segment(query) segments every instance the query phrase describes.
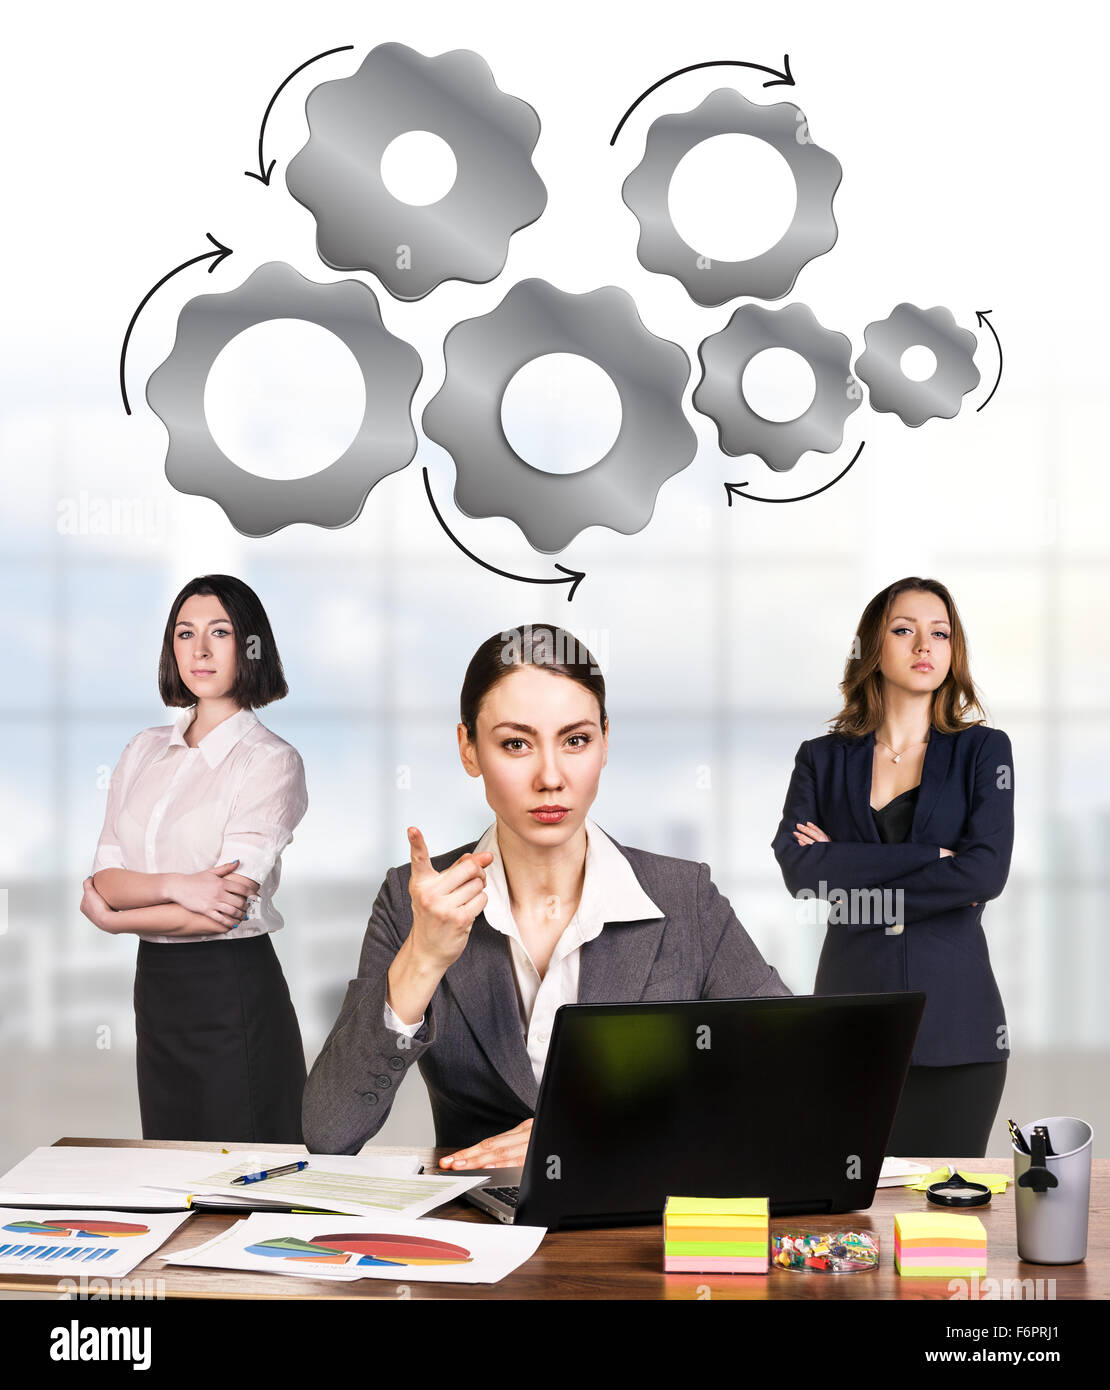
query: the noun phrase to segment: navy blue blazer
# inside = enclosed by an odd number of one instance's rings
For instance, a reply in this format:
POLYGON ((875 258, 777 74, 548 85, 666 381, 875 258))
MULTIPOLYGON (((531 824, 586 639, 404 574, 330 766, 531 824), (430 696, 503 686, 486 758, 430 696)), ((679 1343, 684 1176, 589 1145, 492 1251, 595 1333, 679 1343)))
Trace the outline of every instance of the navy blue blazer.
POLYGON ((977 724, 950 735, 933 729, 925 752, 919 793, 909 834, 905 843, 882 843, 869 808, 875 734, 859 737, 831 734, 804 742, 798 750, 780 825, 772 844, 789 892, 817 896, 832 906, 813 991, 820 994, 925 990, 928 999, 910 1064, 940 1066, 1004 1060, 1009 1054, 1005 1017, 982 926, 983 905, 1000 894, 1008 876, 1013 840, 1013 767, 1010 740, 1002 730, 977 724), (813 821, 832 842, 799 845, 792 835, 797 822, 813 821), (880 905, 901 907, 897 920, 905 924, 901 934, 889 934, 880 905), (888 889, 890 897, 856 892, 888 889), (953 850, 953 857, 940 857, 941 846, 953 850))

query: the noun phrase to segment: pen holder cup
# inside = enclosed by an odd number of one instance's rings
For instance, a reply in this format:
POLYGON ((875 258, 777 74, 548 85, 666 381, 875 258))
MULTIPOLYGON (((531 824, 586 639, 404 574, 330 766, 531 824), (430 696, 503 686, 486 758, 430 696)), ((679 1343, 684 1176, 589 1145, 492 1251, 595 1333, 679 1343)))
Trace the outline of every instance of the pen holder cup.
POLYGON ((1087 1242, 1093 1130, 1086 1122, 1073 1117, 1053 1116, 1027 1123, 1019 1128, 1031 1151, 1034 1147, 1034 1128, 1044 1126, 1055 1151, 1044 1158, 1044 1166, 1057 1181, 1053 1186, 1042 1180, 1021 1185, 1022 1177, 1033 1167, 1036 1180, 1038 1167, 1031 1152, 1023 1152, 1016 1144, 1012 1145, 1018 1255, 1022 1261, 1041 1264, 1068 1264, 1085 1260, 1087 1242))

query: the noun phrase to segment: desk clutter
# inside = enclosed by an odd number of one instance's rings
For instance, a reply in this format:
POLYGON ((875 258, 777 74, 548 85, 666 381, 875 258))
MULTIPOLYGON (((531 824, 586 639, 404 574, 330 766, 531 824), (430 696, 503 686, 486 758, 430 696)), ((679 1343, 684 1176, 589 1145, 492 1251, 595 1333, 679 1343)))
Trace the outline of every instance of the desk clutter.
MULTIPOLYGON (((56 1276, 77 1271, 115 1278, 132 1271, 176 1233, 199 1206, 243 1217, 202 1245, 158 1257, 167 1263, 337 1280, 374 1278, 466 1283, 497 1283, 536 1254, 546 1233, 543 1227, 428 1219, 427 1212, 457 1198, 483 1176, 423 1174, 414 1155, 317 1156, 258 1172, 259 1154, 184 1148, 167 1150, 76 1145, 36 1149, 0 1179, 0 1273, 56 1276)), ((769 1196, 703 1197, 669 1195, 663 1211, 663 1274, 766 1275, 776 1273, 864 1273, 880 1267, 880 1236, 870 1231, 771 1231, 769 1196)), ((1085 1256, 1091 1143, 1089 1127, 1065 1116, 1031 1125, 1028 1155, 1015 1140, 1019 1257, 1063 1264, 1085 1256)), ((955 1278, 987 1273, 987 1231, 971 1210, 925 1208, 940 1189, 948 1200, 966 1201, 965 1189, 986 1198, 1006 1191, 1007 1174, 959 1174, 948 1166, 901 1175, 908 1193, 922 1194, 922 1208, 893 1215, 894 1270, 902 1277, 955 1278)))
MULTIPOLYGON (((868 1232, 785 1232, 769 1237, 769 1199, 765 1197, 716 1198, 668 1196, 663 1215, 663 1273, 765 1274, 775 1270, 831 1274, 867 1272, 879 1268, 879 1238, 868 1232)), ((894 1215, 895 1266, 899 1275, 954 1278, 986 1273, 987 1239, 982 1221, 966 1211, 915 1211, 894 1215)))
POLYGON ((369 1278, 447 1283, 497 1283, 534 1254, 546 1232, 544 1228, 429 1219, 426 1213, 455 1199, 481 1179, 477 1174, 423 1174, 416 1156, 312 1155, 275 1168, 261 1167, 277 1158, 244 1150, 158 1149, 76 1145, 38 1148, 0 1178, 0 1274, 123 1277, 156 1252, 199 1208, 244 1216, 203 1245, 155 1257, 164 1263, 341 1281, 369 1278))

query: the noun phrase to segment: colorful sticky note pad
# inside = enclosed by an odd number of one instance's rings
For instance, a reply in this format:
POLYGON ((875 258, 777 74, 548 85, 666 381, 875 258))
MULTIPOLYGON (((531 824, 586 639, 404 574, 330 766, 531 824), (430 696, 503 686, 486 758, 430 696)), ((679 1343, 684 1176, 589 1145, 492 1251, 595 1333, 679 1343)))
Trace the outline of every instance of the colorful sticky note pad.
POLYGON ((986 1231, 980 1219, 971 1213, 949 1212, 913 1212, 895 1214, 895 1263, 899 1274, 935 1277, 965 1277, 973 1273, 985 1274, 987 1261, 986 1231))
POLYGON ((664 1209, 664 1270, 668 1272, 765 1273, 768 1267, 769 1216, 768 1198, 715 1198, 670 1196, 664 1209))

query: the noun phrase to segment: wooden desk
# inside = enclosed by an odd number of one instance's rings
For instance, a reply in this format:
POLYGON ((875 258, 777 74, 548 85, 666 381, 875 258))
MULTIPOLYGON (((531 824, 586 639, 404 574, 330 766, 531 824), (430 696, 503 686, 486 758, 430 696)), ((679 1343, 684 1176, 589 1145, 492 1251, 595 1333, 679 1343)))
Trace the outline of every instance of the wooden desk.
MULTIPOLYGON (((858 1229, 878 1235, 882 1263, 876 1272, 826 1276, 773 1269, 763 1276, 662 1274, 662 1226, 555 1232, 545 1237, 534 1257, 498 1284, 473 1286, 367 1280, 341 1284, 298 1277, 165 1265, 156 1257, 142 1262, 128 1278, 164 1280, 164 1298, 339 1300, 389 1299, 516 1300, 584 1299, 681 1300, 952 1300, 948 1279, 899 1277, 893 1263, 893 1217, 896 1212, 925 1209, 925 1195, 899 1187, 878 1189, 872 1207, 864 1213, 773 1219, 772 1233, 803 1229, 858 1229)), ((1013 1184, 976 1213, 985 1225, 988 1241, 988 1280, 1043 1280, 1042 1299, 1095 1300, 1110 1298, 1108 1196, 1110 1192, 1110 1160, 1094 1160, 1087 1260, 1072 1266, 1037 1266, 1017 1259, 1013 1184)), ((236 1218, 231 1215, 205 1213, 194 1215, 158 1253, 192 1248, 211 1238, 236 1218)), ((65 1138, 59 1144, 167 1148, 209 1148, 218 1155, 222 1145, 65 1138)), ((34 1291, 57 1288, 57 1279, 0 1275, 1 1289, 34 1291)), ((963 1173, 1013 1171, 1010 1157, 953 1161, 963 1173)), ((484 1222, 493 1219, 464 1203, 454 1201, 431 1214, 437 1218, 484 1222)), ((382 1147, 381 1154, 414 1153, 430 1167, 447 1149, 414 1150, 382 1147)), ((250 1149, 304 1154, 304 1148, 251 1144, 250 1149)), ((987 1280, 980 1280, 979 1298, 991 1297, 987 1280)))

